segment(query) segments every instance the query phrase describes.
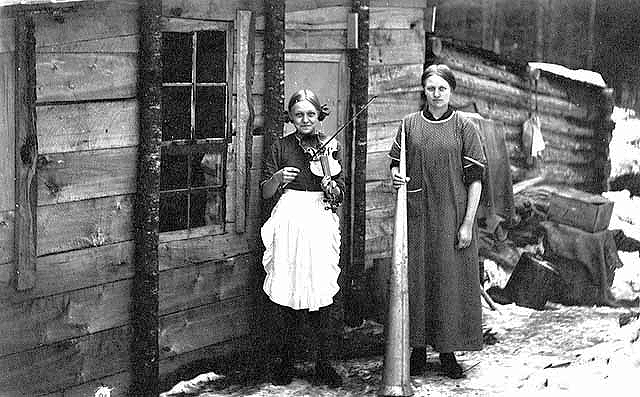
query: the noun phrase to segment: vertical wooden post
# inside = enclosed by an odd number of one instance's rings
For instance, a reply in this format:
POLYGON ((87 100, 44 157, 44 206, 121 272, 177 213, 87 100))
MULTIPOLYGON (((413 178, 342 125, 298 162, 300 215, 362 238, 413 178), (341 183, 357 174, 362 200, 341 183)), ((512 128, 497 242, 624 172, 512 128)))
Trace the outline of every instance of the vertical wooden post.
MULTIPOLYGON (((283 131, 284 123, 285 94, 284 90, 285 66, 284 58, 285 44, 285 0, 271 0, 264 2, 265 23, 264 32, 264 69, 263 76, 265 88, 263 113, 264 117, 264 123, 263 158, 269 155, 272 142, 280 137, 283 131)), ((261 292, 263 277, 256 277, 256 294, 258 298, 258 307, 257 316, 259 316, 256 333, 259 339, 264 340, 260 344, 261 348, 267 350, 274 349, 273 339, 278 328, 273 322, 273 307, 265 294, 261 292)), ((276 200, 261 200, 261 218, 262 222, 267 220, 276 200)), ((259 274, 264 275, 263 271, 259 269, 259 274)))
POLYGON ((133 374, 131 395, 140 396, 159 396, 158 303, 159 276, 158 270, 160 150, 162 131, 161 96, 162 82, 161 35, 160 26, 161 0, 142 0, 140 4, 140 48, 138 61, 139 73, 138 95, 140 112, 136 203, 135 208, 135 271, 132 292, 132 318, 134 333, 132 344, 132 360, 133 374))
MULTIPOLYGON (((347 179, 351 186, 351 192, 352 224, 349 268, 347 272, 347 294, 352 301, 345 305, 347 322, 351 324, 358 324, 363 320, 364 288, 362 277, 365 265, 365 235, 366 213, 366 166, 368 118, 368 111, 364 110, 356 119, 353 126, 353 177, 347 179)), ((369 0, 353 0, 352 10, 358 14, 358 29, 359 47, 349 51, 349 61, 351 73, 350 82, 351 112, 356 113, 368 102, 369 74, 369 0)))
POLYGON ((285 71, 284 63, 285 41, 285 27, 284 23, 285 9, 285 0, 273 0, 265 2, 264 61, 264 82, 265 86, 264 107, 265 150, 268 151, 272 140, 282 135, 284 124, 284 118, 283 111, 285 107, 284 87, 285 71))
POLYGON ((234 71, 234 79, 236 86, 236 117, 235 121, 236 185, 235 232, 240 233, 245 231, 246 216, 248 201, 248 190, 251 149, 252 129, 254 113, 252 95, 254 64, 254 24, 251 11, 237 10, 235 24, 236 37, 235 41, 236 51, 236 65, 234 71))
POLYGON ((25 11, 19 11, 16 16, 15 27, 15 151, 15 223, 14 230, 15 238, 14 242, 15 256, 15 285, 17 290, 26 290, 34 287, 37 255, 37 166, 38 144, 37 140, 35 104, 36 98, 35 47, 34 23, 31 14, 25 11))

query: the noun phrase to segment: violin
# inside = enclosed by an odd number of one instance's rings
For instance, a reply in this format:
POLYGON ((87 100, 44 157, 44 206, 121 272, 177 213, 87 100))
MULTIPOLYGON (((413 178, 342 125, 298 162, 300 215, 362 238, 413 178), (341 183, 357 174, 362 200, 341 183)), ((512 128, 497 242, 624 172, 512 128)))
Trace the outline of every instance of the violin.
MULTIPOLYGON (((301 137, 298 142, 309 159, 310 170, 314 175, 322 177, 332 177, 337 175, 343 170, 336 156, 338 149, 338 144, 335 140, 326 142, 324 145, 317 135, 315 134, 308 137, 301 137)), ((335 213, 340 203, 340 199, 339 195, 330 195, 325 192, 325 200, 329 206, 325 209, 330 209, 335 213)))

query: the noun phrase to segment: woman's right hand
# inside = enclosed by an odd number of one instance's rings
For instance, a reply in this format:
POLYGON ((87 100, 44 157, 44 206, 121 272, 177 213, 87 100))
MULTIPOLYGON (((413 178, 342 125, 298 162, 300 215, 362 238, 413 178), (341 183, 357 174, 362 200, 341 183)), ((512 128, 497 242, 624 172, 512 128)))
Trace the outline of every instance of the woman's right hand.
POLYGON ((274 176, 279 183, 279 186, 285 186, 296 178, 300 171, 297 167, 286 166, 276 172, 274 176))
POLYGON ((392 179, 392 183, 394 188, 397 189, 408 182, 409 182, 410 178, 408 177, 403 178, 400 174, 400 172, 399 167, 392 167, 391 169, 392 179))

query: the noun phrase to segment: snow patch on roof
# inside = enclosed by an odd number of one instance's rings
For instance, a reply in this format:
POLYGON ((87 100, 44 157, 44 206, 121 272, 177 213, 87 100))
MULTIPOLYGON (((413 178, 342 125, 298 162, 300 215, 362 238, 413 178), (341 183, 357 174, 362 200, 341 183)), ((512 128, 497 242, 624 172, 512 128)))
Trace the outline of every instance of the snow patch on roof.
POLYGON ((605 82, 600 73, 589 70, 581 69, 570 69, 564 66, 550 63, 534 62, 528 62, 530 69, 537 69, 552 73, 575 81, 579 81, 602 87, 607 87, 605 82))

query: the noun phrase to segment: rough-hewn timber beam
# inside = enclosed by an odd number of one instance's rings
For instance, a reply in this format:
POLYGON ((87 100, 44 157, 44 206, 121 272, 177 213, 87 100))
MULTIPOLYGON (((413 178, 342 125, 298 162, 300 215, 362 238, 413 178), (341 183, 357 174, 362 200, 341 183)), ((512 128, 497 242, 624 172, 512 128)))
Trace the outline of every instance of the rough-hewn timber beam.
POLYGON ((158 268, 159 218, 160 145, 162 129, 161 100, 161 35, 160 26, 161 0, 143 0, 140 5, 140 40, 138 66, 139 74, 138 95, 140 107, 140 134, 138 151, 137 182, 135 221, 135 270, 132 297, 133 312, 132 317, 134 332, 132 343, 133 370, 131 395, 140 396, 159 396, 158 303, 159 274, 158 268))

